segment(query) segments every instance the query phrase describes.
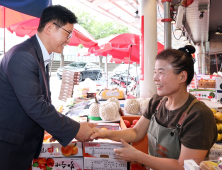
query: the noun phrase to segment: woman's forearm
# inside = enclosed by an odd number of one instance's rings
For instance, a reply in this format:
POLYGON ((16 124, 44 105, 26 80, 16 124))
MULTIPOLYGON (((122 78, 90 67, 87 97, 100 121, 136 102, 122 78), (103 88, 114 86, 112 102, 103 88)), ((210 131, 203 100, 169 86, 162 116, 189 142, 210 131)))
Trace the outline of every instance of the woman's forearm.
POLYGON ((184 170, 183 165, 179 164, 178 160, 174 159, 166 158, 161 158, 152 156, 139 151, 138 151, 136 155, 135 154, 136 161, 154 170, 184 170))
POLYGON ((121 140, 119 139, 122 139, 129 143, 130 142, 136 142, 138 140, 137 137, 136 131, 132 128, 127 128, 129 129, 115 130, 109 130, 105 133, 104 137, 112 140, 119 141, 121 140))

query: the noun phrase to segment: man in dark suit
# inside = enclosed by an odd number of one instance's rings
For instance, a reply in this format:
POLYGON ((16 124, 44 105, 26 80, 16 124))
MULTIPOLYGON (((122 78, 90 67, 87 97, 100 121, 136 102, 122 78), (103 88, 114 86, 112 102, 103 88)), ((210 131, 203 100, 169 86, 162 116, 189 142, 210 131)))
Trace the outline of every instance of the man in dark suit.
POLYGON ((50 6, 43 11, 38 28, 37 34, 24 42, 11 48, 2 59, 0 63, 0 170, 27 170, 31 164, 32 159, 38 157, 41 149, 44 134, 44 130, 50 133, 61 145, 66 146, 74 138, 82 142, 91 140, 88 138, 93 132, 91 128, 95 125, 86 122, 84 123, 79 123, 56 111, 51 102, 49 86, 48 65, 48 61, 52 52, 61 53, 65 45, 69 44, 73 29, 73 24, 77 22, 75 15, 67 9, 58 5, 56 6, 50 6))

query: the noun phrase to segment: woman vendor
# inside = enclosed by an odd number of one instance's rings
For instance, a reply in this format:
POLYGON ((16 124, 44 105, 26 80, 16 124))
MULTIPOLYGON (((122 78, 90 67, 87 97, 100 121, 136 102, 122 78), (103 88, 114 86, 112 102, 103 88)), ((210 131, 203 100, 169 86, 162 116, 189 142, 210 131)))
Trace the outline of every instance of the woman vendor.
POLYGON ((171 49, 167 49, 158 54, 156 57, 153 79, 157 88, 157 93, 152 97, 146 110, 134 127, 117 131, 94 129, 95 133, 91 137, 92 140, 98 137, 107 138, 118 141, 121 141, 125 147, 120 149, 114 149, 115 152, 120 158, 129 162, 136 161, 149 167, 156 170, 178 170, 183 169, 184 160, 189 159, 194 159, 198 164, 205 159, 205 157, 217 138, 217 130, 215 120, 212 111, 202 102, 198 100, 191 94, 187 93, 187 87, 191 82, 194 75, 194 60, 191 54, 195 53, 195 48, 192 46, 186 46, 177 50, 171 49), (149 149, 149 155, 148 155, 136 149, 127 143, 131 142, 136 142, 144 138, 144 137, 148 133, 149 149))

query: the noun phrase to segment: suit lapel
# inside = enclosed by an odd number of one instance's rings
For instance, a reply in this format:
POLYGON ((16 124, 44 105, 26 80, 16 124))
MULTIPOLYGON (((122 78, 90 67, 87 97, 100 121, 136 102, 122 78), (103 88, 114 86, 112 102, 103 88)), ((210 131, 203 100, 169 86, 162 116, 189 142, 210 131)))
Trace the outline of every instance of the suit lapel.
POLYGON ((44 91, 42 91, 44 95, 46 100, 51 101, 50 96, 46 94, 49 94, 49 80, 48 76, 45 75, 49 75, 45 72, 49 70, 45 68, 43 57, 42 53, 41 48, 36 37, 36 35, 35 35, 30 38, 30 39, 35 48, 36 54, 36 56, 39 62, 40 70, 40 81, 42 88, 43 86, 42 90, 44 91), (48 96, 48 100, 47 98, 48 96))

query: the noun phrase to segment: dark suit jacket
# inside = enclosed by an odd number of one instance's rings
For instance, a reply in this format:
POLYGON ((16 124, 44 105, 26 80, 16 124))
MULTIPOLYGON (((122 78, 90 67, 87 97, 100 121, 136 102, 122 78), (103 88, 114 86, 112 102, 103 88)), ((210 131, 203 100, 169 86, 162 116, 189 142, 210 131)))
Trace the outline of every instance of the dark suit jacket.
MULTIPOLYGON (((31 160, 39 155, 43 141, 44 129, 48 132, 64 146, 66 146, 76 135, 79 129, 80 124, 65 116, 57 112, 54 106, 47 104, 46 97, 46 89, 42 73, 38 64, 34 57, 37 56, 41 66, 45 69, 42 53, 36 37, 34 36, 20 44, 15 46, 7 52, 0 62, 0 162, 1 170, 12 170, 10 169, 26 170, 31 163, 31 160)), ((48 84, 48 77, 47 75, 46 79, 48 84)))

